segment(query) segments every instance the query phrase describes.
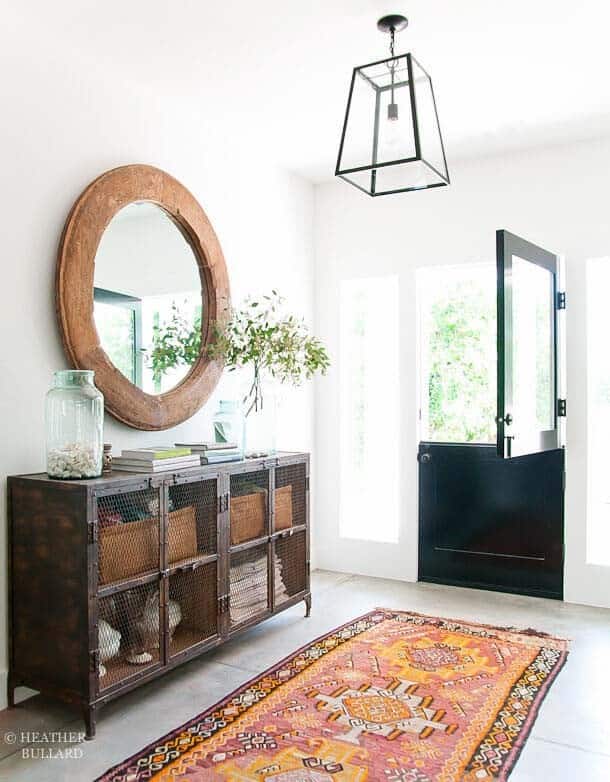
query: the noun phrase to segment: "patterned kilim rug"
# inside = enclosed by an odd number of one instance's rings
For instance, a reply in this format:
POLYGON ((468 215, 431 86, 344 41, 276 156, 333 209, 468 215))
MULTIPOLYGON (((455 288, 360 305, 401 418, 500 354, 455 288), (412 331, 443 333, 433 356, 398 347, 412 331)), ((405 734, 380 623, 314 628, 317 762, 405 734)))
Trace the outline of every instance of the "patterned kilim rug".
POLYGON ((265 782, 479 782, 487 780, 506 780, 526 740, 543 699, 567 657, 567 642, 530 630, 518 631, 379 608, 311 643, 198 716, 100 777, 103 782, 139 782, 146 780, 265 782))

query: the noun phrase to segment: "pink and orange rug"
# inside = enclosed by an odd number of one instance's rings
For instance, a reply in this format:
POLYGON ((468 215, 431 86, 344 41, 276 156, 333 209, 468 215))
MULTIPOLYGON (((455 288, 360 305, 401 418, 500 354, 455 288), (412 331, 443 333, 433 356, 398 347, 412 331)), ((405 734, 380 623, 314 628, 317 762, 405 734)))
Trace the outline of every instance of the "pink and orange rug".
POLYGON ((140 782, 147 780, 262 782, 474 782, 507 779, 529 734, 542 701, 567 657, 567 642, 533 631, 518 631, 403 612, 379 609, 339 628, 308 645, 225 698, 221 702, 101 776, 102 782, 140 782))

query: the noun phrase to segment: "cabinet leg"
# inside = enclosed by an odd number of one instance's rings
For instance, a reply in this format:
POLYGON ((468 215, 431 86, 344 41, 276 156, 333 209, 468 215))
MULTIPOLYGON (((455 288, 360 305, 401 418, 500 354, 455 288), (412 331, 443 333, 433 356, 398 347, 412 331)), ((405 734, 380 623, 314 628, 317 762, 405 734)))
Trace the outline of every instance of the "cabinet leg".
POLYGON ((312 602, 311 593, 304 598, 306 609, 305 617, 307 618, 310 617, 311 613, 311 608, 312 602))
POLYGON ((15 707, 15 690, 17 685, 9 674, 7 678, 7 701, 9 709, 15 707))
POLYGON ((96 729, 96 706, 90 706, 88 707, 84 707, 84 719, 86 730, 85 736, 86 740, 90 740, 95 737, 96 729))

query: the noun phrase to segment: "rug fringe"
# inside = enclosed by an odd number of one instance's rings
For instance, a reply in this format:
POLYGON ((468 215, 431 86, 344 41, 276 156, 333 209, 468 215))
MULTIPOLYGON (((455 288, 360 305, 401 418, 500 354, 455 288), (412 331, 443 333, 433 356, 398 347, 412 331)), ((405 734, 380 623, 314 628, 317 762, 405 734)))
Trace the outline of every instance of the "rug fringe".
POLYGON ((433 620, 440 620, 475 626, 500 632, 508 632, 542 639, 546 639, 565 644, 567 650, 572 639, 567 639, 533 628, 520 628, 513 626, 508 626, 496 625, 463 618, 437 616, 401 609, 392 609, 384 607, 376 607, 371 613, 379 612, 389 614, 403 614, 433 620))

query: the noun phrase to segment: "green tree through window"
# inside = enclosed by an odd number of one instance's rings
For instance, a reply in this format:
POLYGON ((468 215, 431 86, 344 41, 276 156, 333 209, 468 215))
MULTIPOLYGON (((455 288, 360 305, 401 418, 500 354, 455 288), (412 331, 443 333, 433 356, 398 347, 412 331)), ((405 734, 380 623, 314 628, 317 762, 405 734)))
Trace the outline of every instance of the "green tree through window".
POLYGON ((419 288, 421 293, 420 308, 422 323, 422 369, 423 373, 422 398, 423 439, 445 442, 471 442, 486 443, 495 441, 496 344, 495 278, 487 265, 424 270, 425 283, 419 288))

